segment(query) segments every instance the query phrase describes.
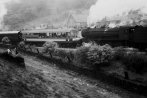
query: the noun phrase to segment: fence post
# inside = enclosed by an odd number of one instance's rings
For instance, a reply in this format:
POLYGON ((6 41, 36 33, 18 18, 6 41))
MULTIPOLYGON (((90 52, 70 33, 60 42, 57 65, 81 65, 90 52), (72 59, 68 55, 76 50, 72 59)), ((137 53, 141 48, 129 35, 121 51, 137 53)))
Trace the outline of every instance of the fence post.
POLYGON ((127 79, 128 81, 129 77, 128 72, 126 71, 124 71, 125 79, 127 79))
POLYGON ((49 52, 51 58, 53 58, 52 54, 53 53, 49 52))
POLYGON ((38 55, 40 53, 38 49, 39 48, 36 48, 37 50, 38 55))
POLYGON ((29 47, 29 48, 32 53, 32 50, 30 46, 29 47))
POLYGON ((69 56, 68 55, 66 56, 68 60, 68 63, 71 63, 71 60, 69 56))

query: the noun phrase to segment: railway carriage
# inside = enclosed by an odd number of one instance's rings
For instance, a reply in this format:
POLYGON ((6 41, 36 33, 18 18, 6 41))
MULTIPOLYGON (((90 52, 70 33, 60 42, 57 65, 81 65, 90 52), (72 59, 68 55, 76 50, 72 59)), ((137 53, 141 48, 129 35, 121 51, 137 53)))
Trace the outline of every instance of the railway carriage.
POLYGON ((77 44, 74 40, 76 39, 78 35, 78 31, 74 29, 44 29, 40 30, 40 29, 38 30, 27 30, 21 31, 23 35, 23 39, 24 37, 26 41, 26 43, 38 45, 36 46, 42 46, 44 42, 45 43, 47 41, 53 41, 58 43, 60 45, 58 46, 65 47, 68 45, 69 48, 71 44, 71 47, 75 46, 77 44))
POLYGON ((71 38, 72 38, 76 37, 77 33, 77 31, 73 29, 45 29, 41 30, 26 30, 22 31, 23 36, 27 39, 35 39, 35 38, 39 39, 37 38, 42 39, 44 38, 49 39, 66 39, 70 37, 71 38))

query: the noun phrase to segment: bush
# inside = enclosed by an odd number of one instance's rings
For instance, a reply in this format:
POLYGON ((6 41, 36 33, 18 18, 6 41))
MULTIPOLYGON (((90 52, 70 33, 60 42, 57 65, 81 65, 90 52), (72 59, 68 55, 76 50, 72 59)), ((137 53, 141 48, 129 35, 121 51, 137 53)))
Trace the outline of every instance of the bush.
POLYGON ((87 53, 88 57, 88 61, 89 60, 91 64, 95 65, 96 64, 102 64, 107 63, 112 59, 113 55, 113 50, 112 52, 113 48, 112 50, 111 46, 107 45, 99 46, 101 45, 92 45, 87 53))
POLYGON ((44 49, 43 50, 44 53, 49 53, 52 58, 52 53, 54 53, 56 48, 58 48, 59 47, 57 43, 55 42, 45 42, 47 43, 43 44, 44 49))
POLYGON ((27 49, 31 50, 31 48, 30 44, 27 44, 24 46, 25 50, 29 50, 27 49))
POLYGON ((146 72, 147 70, 147 56, 143 54, 140 52, 137 51, 139 50, 134 48, 130 48, 116 47, 118 48, 114 48, 114 56, 113 60, 115 61, 119 61, 118 60, 122 63, 123 63, 124 66, 126 70, 140 74, 142 74, 146 72))
POLYGON ((122 47, 117 47, 115 48, 114 49, 114 55, 113 59, 116 60, 122 60, 122 59, 125 55, 126 53, 124 48, 122 47))
POLYGON ((91 42, 87 43, 83 42, 82 45, 84 47, 89 47, 93 45, 97 45, 96 44, 95 42, 91 42))
POLYGON ((127 48, 121 47, 117 47, 115 48, 114 49, 114 60, 122 60, 124 57, 125 56, 129 54, 135 53, 138 52, 138 49, 134 48, 127 48))
POLYGON ((123 59, 122 60, 122 61, 124 64, 126 68, 126 69, 139 74, 143 74, 143 73, 147 72, 147 56, 145 55, 134 53, 130 53, 132 54, 125 55, 123 59))
POLYGON ((94 43, 88 43, 86 44, 85 44, 82 46, 78 48, 77 49, 76 53, 75 54, 75 59, 76 59, 75 61, 85 65, 86 67, 91 68, 93 68, 96 64, 96 67, 98 67, 97 65, 102 65, 108 63, 110 63, 108 62, 112 59, 113 55, 113 52, 111 46, 107 45, 101 46, 94 43))
POLYGON ((75 58, 74 60, 79 64, 88 64, 89 63, 88 60, 87 52, 89 51, 90 46, 80 46, 82 47, 78 47, 75 53, 74 59, 75 58))
POLYGON ((10 41, 10 39, 6 36, 2 38, 2 43, 5 44, 9 43, 10 41))
POLYGON ((25 42, 23 41, 21 41, 18 45, 19 48, 24 48, 25 46, 25 42))
POLYGON ((63 49, 59 48, 61 49, 56 49, 55 55, 56 55, 62 58, 67 59, 68 59, 68 62, 70 62, 74 59, 74 55, 75 51, 70 49, 63 49))

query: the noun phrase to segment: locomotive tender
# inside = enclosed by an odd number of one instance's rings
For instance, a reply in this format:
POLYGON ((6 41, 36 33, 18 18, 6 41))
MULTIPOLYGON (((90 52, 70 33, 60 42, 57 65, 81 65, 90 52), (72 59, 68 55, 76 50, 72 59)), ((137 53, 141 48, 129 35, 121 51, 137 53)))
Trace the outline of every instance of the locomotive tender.
POLYGON ((82 41, 94 41, 99 44, 109 44, 113 46, 128 46, 140 48, 147 48, 147 27, 139 26, 119 26, 121 27, 109 28, 89 28, 82 30, 82 34, 83 38, 82 41))

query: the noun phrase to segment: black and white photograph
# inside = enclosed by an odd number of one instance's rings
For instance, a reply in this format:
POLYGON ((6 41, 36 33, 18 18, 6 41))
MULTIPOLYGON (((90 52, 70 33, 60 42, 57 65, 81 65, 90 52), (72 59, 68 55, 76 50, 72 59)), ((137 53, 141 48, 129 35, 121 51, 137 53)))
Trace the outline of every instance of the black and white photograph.
POLYGON ((0 0, 0 98, 147 98, 147 0, 0 0))

